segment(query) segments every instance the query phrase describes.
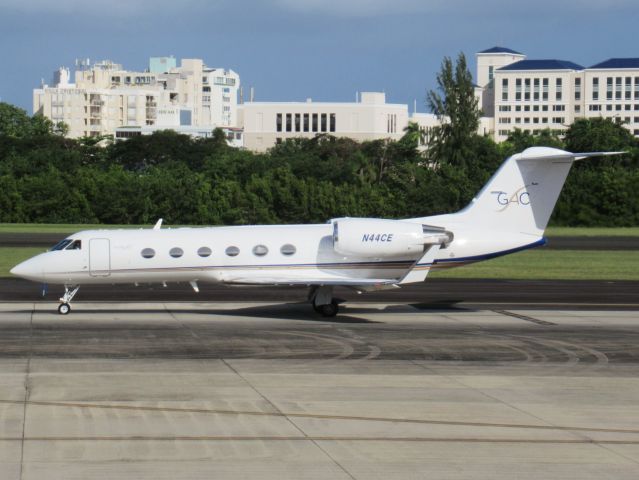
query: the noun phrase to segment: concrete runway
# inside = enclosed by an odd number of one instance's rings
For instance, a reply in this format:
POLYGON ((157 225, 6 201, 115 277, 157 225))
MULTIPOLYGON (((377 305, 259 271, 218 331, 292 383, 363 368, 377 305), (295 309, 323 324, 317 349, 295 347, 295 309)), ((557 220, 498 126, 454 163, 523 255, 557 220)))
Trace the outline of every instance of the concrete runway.
POLYGON ((95 303, 79 302, 71 316, 58 316, 49 302, 0 302, 0 479, 144 478, 411 479, 515 479, 563 478, 576 479, 636 479, 639 468, 639 309, 631 310, 505 309, 459 307, 438 309, 386 303, 346 303, 345 314, 329 321, 313 314, 306 304, 265 302, 95 303))
MULTIPOLYGON (((368 302, 409 304, 425 309, 456 307, 486 309, 513 308, 522 309, 558 308, 571 309, 639 309, 639 281, 551 281, 446 279, 432 278, 421 284, 406 285, 401 288, 360 294, 349 288, 336 288, 335 296, 350 303, 368 302)), ((159 285, 116 285, 82 286, 74 302, 96 301, 101 302, 179 302, 251 301, 272 302, 305 302, 308 294, 307 287, 251 287, 229 286, 200 283, 200 293, 195 293, 189 285, 169 283, 166 288, 159 285)), ((1 278, 0 283, 0 302, 31 301, 49 302, 51 310, 63 292, 63 286, 49 285, 46 296, 42 297, 42 285, 15 278, 1 278)))

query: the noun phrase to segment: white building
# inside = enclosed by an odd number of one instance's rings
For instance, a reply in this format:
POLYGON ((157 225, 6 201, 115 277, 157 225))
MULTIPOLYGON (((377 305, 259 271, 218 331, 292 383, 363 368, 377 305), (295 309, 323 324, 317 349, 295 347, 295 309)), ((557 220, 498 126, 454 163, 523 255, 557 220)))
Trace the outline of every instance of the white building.
POLYGON ((69 137, 75 138, 85 136, 114 135, 117 128, 124 126, 152 126, 166 128, 189 127, 204 127, 212 129, 216 127, 235 127, 237 123, 237 95, 240 83, 239 76, 231 70, 206 67, 200 59, 184 59, 177 68, 173 57, 151 58, 149 71, 139 72, 124 70, 121 65, 108 61, 99 62, 88 68, 76 72, 75 83, 70 83, 69 69, 61 68, 54 75, 54 85, 35 89, 33 93, 33 110, 50 118, 53 122, 64 121, 69 127, 69 137))
POLYGON ((477 54, 477 78, 489 82, 483 85, 483 100, 484 110, 491 109, 485 105, 492 103, 491 113, 494 117, 494 139, 499 142, 505 140, 517 128, 532 134, 547 128, 562 133, 578 118, 606 117, 620 122, 635 135, 639 135, 639 58, 611 59, 586 68, 569 61, 552 59, 540 60, 528 60, 521 54, 515 55, 512 50, 496 47, 477 54))
POLYGON ((348 137, 358 141, 370 140, 383 138, 398 139, 404 134, 403 129, 408 125, 408 107, 404 104, 386 104, 385 94, 377 92, 363 92, 358 102, 313 102, 310 98, 305 102, 247 102, 239 106, 240 125, 244 130, 244 146, 250 150, 263 151, 289 138, 300 137, 311 138, 318 134, 324 133, 340 137, 348 137))

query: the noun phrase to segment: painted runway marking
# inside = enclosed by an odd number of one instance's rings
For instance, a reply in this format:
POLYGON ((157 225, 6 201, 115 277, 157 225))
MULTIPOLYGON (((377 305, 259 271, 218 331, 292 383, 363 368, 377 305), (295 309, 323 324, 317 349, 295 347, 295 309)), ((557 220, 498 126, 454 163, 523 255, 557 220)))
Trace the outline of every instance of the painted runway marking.
POLYGON ((548 326, 554 326, 558 324, 551 322, 534 318, 529 316, 515 313, 504 310, 493 310, 495 313, 516 318, 534 323, 541 325, 548 326))
MULTIPOLYGON (((214 415, 236 415, 278 417, 305 418, 329 420, 340 420, 378 422, 460 426, 498 428, 571 431, 606 433, 614 433, 639 435, 639 429, 627 429, 569 426, 518 424, 459 421, 379 417, 340 415, 332 415, 278 411, 265 412, 261 411, 249 411, 194 408, 162 407, 126 405, 93 404, 89 403, 40 401, 31 400, 26 403, 32 406, 42 406, 76 408, 154 412, 173 413, 194 413, 214 415)), ((0 404, 15 404, 22 405, 23 401, 0 399, 0 404)))

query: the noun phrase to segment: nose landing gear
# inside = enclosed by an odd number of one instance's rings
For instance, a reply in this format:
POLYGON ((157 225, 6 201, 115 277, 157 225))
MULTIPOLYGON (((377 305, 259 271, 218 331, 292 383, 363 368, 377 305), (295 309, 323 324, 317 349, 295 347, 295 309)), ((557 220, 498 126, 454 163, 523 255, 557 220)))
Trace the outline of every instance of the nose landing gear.
POLYGON ((65 286, 65 294, 58 300, 61 302, 58 308, 58 314, 65 315, 71 312, 71 301, 78 291, 80 287, 79 285, 71 286, 65 286))

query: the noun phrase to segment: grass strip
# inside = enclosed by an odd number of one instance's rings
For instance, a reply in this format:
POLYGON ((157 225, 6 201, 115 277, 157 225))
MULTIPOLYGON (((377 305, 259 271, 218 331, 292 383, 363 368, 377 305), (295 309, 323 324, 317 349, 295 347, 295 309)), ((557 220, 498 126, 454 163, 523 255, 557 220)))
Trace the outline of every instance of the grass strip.
MULTIPOLYGON (((510 279, 551 280, 630 280, 639 281, 639 251, 552 250, 540 248, 456 268, 433 270, 430 278, 510 279)), ((18 263, 46 250, 40 247, 0 247, 0 277, 10 277, 9 270, 18 263)))
POLYGON ((639 280, 639 251, 604 251, 582 250, 552 250, 540 248, 501 257, 457 268, 434 270, 431 274, 433 278, 505 279, 552 280, 639 280))

